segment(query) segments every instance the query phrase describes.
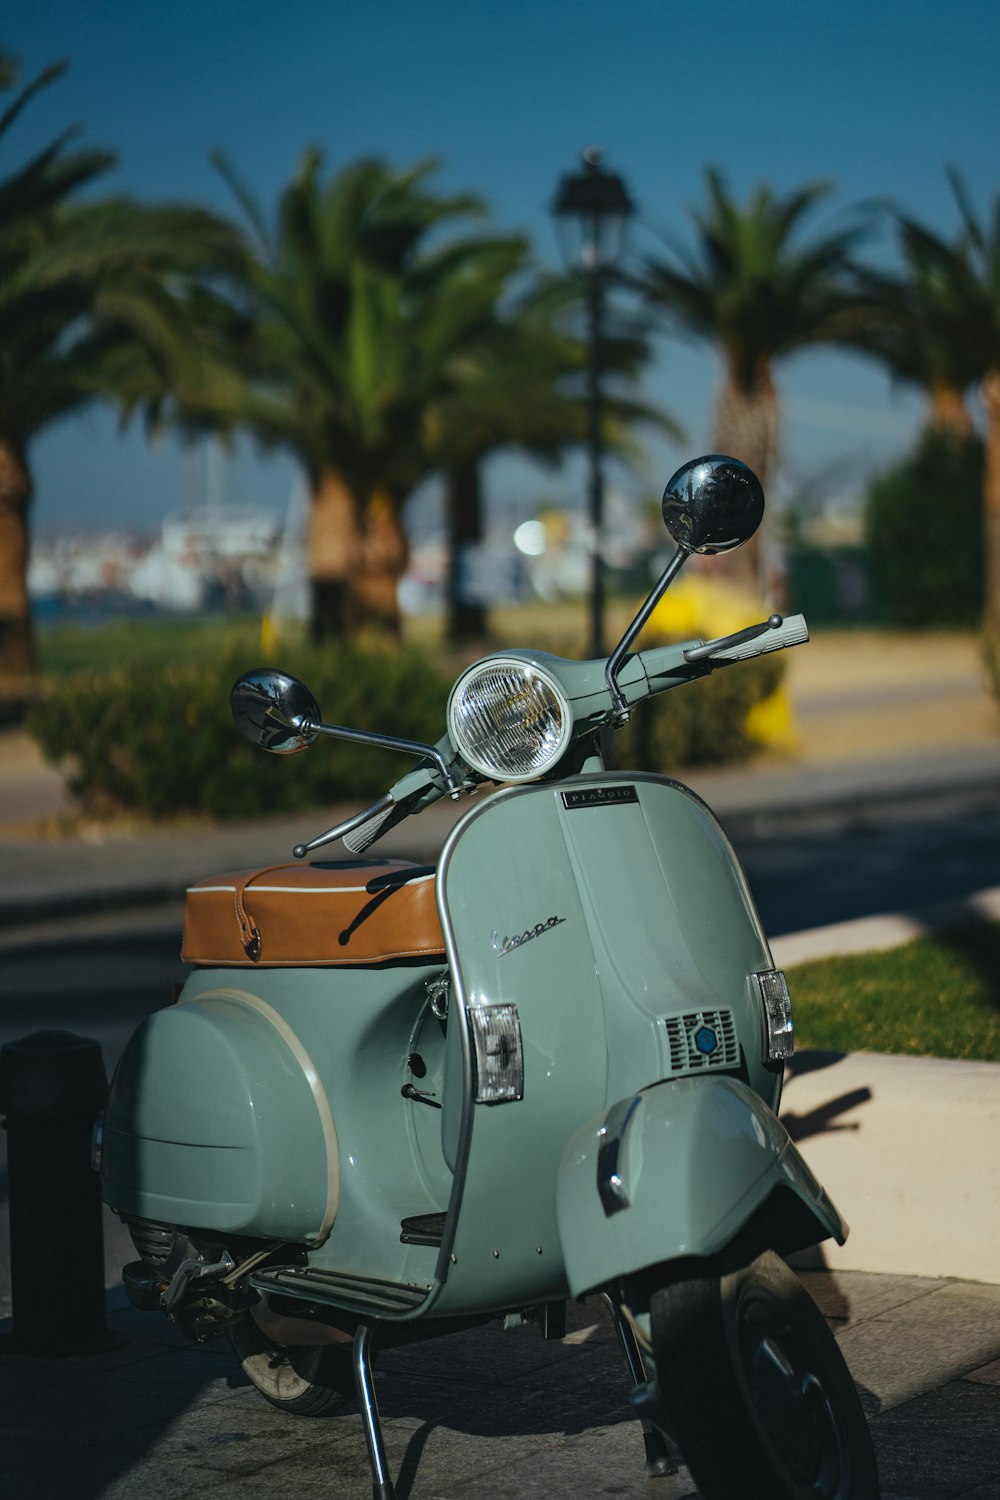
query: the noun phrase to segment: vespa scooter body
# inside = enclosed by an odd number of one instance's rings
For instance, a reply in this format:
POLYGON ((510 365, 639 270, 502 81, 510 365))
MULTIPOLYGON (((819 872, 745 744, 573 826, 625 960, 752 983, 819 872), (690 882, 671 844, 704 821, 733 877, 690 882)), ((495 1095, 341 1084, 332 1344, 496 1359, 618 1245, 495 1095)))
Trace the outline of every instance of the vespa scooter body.
POLYGON ((458 1316, 559 1300, 678 1256, 712 1254, 767 1207, 767 1242, 786 1248, 845 1230, 776 1120, 781 1068, 767 1061, 757 975, 771 971, 771 958, 738 860, 710 810, 679 782, 635 773, 599 774, 500 792, 458 824, 442 856, 436 888, 448 968, 434 955, 357 966, 197 968, 176 1005, 152 1016, 130 1045, 117 1074, 103 1135, 105 1196, 126 1217, 305 1247, 308 1267, 259 1273, 255 1285, 388 1317, 458 1316), (520 1097, 496 1103, 482 1096, 475 1032, 502 1010, 523 1052, 520 1097), (452 985, 446 1018, 435 1015, 426 989, 448 973, 452 985))
POLYGON ((691 553, 724 554, 753 534, 764 509, 760 484, 739 460, 711 454, 679 469, 664 491, 663 520, 678 550, 607 661, 571 662, 529 649, 489 656, 465 669, 451 690, 445 736, 433 747, 326 723, 306 685, 270 667, 244 673, 230 695, 236 723, 262 749, 292 755, 325 734, 418 755, 418 763, 375 803, 293 851, 298 859, 341 839, 355 858, 204 881, 188 897, 191 973, 177 1002, 147 1019, 121 1058, 103 1121, 103 1196, 130 1224, 141 1259, 122 1273, 133 1302, 169 1313, 195 1338, 226 1330, 249 1379, 272 1404, 293 1415, 332 1414, 350 1387, 359 1401, 377 1500, 393 1500, 372 1377, 372 1346, 437 1335, 503 1315, 505 1326, 538 1318, 545 1337, 562 1337, 566 1298, 601 1294, 611 1308, 652 1473, 676 1472, 678 1445, 706 1500, 800 1500, 804 1494, 878 1500, 877 1471, 861 1405, 833 1338, 781 1255, 848 1231, 777 1119, 784 1059, 792 1052, 791 1006, 783 975, 776 971, 737 857, 713 814, 694 793, 670 778, 605 768, 599 745, 644 700, 735 662, 808 639, 804 619, 775 616, 727 637, 630 650, 671 580, 691 553), (489 784, 501 787, 456 823, 435 870, 357 857, 401 819, 489 784), (203 924, 206 901, 219 903, 220 921, 203 924), (261 915, 269 880, 280 904, 261 915))

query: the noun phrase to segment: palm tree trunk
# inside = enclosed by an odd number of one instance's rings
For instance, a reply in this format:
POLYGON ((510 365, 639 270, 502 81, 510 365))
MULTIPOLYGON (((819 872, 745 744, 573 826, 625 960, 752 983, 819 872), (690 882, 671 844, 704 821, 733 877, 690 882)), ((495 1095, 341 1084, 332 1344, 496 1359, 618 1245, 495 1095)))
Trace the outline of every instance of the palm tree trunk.
POLYGON ((928 424, 934 431, 952 435, 965 440, 975 436, 975 428, 961 392, 951 385, 936 384, 930 389, 928 424))
MULTIPOLYGON (((727 356, 725 372, 717 403, 714 436, 716 451, 739 459, 755 473, 766 492, 777 462, 780 418, 778 398, 768 362, 762 359, 748 373, 727 356)), ((727 564, 726 575, 759 595, 764 592, 760 575, 761 536, 760 531, 727 564)))
POLYGON ((484 604, 465 597, 463 585, 463 552, 482 541, 483 533, 482 502, 480 471, 478 462, 473 461, 453 467, 445 476, 448 541, 448 552, 446 590, 446 640, 455 645, 485 638, 488 630, 487 608, 484 604))
POLYGON ((357 623, 352 611, 352 581, 359 565, 360 539, 355 498, 341 474, 325 467, 314 476, 311 488, 307 546, 311 594, 310 613, 310 635, 316 643, 344 638, 357 623))
POLYGON ((20 716, 36 685, 36 659, 27 578, 29 555, 29 514, 33 488, 25 454, 20 444, 8 438, 0 440, 0 720, 20 716))
POLYGON ((408 564, 409 548, 401 517, 401 504, 384 491, 378 491, 370 497, 362 515, 360 562, 351 582, 352 610, 358 622, 386 630, 397 637, 401 634, 401 620, 398 601, 398 586, 408 564))
POLYGON ((982 393, 987 416, 987 432, 984 487, 984 623, 989 634, 1000 637, 1000 368, 989 371, 983 383, 982 393))

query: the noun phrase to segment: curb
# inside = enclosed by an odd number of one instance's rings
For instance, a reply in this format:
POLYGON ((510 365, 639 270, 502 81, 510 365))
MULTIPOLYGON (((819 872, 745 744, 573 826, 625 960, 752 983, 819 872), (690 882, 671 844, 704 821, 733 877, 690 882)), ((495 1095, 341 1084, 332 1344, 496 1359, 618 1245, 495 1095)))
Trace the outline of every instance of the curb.
POLYGON ((927 934, 964 926, 974 921, 1000 921, 1000 887, 991 887, 962 899, 939 904, 911 913, 885 913, 815 928, 770 939, 770 946, 776 965, 781 968, 790 968, 811 960, 866 952, 887 951, 927 934))
POLYGON ((1000 1196, 995 1185, 996 1149, 1000 1141, 1000 1064, 880 1054, 804 1052, 794 1059, 786 1077, 780 1117, 808 1163, 850 1225, 851 1232, 843 1248, 827 1240, 818 1250, 827 1268, 927 1277, 946 1277, 1000 1284, 1000 1196))
MULTIPOLYGON (((843 1248, 828 1240, 801 1263, 837 1269, 962 1279, 1000 1285, 1000 1197, 992 1180, 1000 1137, 1000 1065, 982 1062, 857 1052, 848 1054, 807 1052, 796 1055, 787 1073, 780 1114, 788 1131, 852 1229, 843 1248)), ((928 933, 978 920, 1000 920, 1000 886, 911 914, 890 913, 776 938, 770 943, 776 964, 784 969, 812 959, 890 949, 928 933)))

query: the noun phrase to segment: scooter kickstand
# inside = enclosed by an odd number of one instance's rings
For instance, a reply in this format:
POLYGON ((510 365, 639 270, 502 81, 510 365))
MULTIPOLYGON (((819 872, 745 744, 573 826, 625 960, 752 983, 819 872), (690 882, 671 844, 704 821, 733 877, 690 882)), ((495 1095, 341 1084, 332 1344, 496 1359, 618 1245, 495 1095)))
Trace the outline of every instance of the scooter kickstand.
POLYGON ((353 1349, 353 1366, 355 1385, 363 1423, 372 1475, 373 1500, 395 1500, 395 1490, 389 1476, 371 1365, 372 1326, 361 1322, 355 1333, 353 1349))
MULTIPOLYGON (((634 1392, 648 1387, 648 1379, 639 1348, 632 1328, 610 1295, 603 1294, 613 1317, 619 1342, 626 1364, 634 1392)), ((667 1440, 658 1427, 646 1417, 640 1417, 644 1440, 647 1473, 649 1477, 664 1477, 678 1473, 678 1464, 667 1440)))

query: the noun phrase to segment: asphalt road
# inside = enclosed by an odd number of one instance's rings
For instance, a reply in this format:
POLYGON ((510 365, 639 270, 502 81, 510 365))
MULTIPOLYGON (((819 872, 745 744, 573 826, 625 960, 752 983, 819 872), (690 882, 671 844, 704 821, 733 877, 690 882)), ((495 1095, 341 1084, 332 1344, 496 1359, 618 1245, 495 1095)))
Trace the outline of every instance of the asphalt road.
POLYGON ((728 829, 741 855, 765 930, 772 937, 886 912, 908 913, 955 902, 1000 883, 1000 806, 992 794, 942 796, 919 803, 874 806, 855 814, 798 822, 784 829, 746 820, 734 821, 728 829))

